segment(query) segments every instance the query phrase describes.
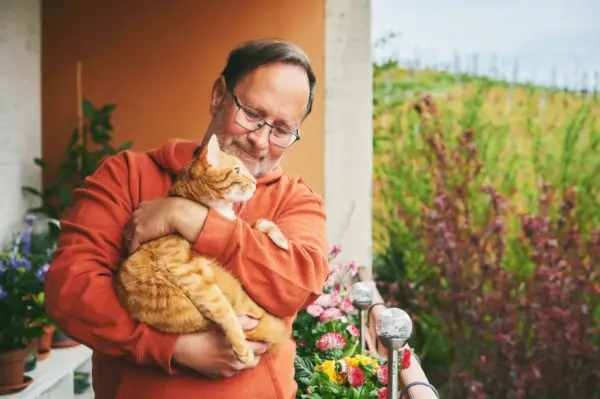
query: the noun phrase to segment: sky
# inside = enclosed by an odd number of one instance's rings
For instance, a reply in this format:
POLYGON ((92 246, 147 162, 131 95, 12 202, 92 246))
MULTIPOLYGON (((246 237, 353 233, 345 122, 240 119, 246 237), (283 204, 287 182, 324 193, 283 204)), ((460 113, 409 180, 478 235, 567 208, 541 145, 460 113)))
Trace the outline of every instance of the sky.
POLYGON ((477 54, 477 69, 479 73, 492 74, 492 65, 497 65, 497 76, 509 79, 514 76, 514 64, 518 63, 517 80, 545 84, 552 83, 552 71, 556 69, 556 83, 562 87, 582 88, 587 74, 587 88, 594 88, 598 83, 593 73, 600 74, 600 0, 387 0, 372 0, 372 41, 394 32, 400 34, 385 47, 374 50, 374 58, 378 60, 383 56, 404 60, 421 59, 421 64, 444 66, 454 71, 455 65, 455 54, 459 54, 461 69, 472 71, 474 67, 473 54, 477 54))

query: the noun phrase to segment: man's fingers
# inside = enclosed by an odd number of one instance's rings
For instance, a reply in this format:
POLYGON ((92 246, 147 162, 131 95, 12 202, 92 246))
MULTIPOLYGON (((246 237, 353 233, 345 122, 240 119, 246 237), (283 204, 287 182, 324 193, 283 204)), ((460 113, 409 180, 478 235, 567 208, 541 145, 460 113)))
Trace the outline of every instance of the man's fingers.
POLYGON ((258 320, 251 318, 247 316, 239 316, 238 319, 243 330, 250 330, 254 328, 258 325, 258 320))
POLYGON ((269 348, 269 344, 263 342, 253 341, 249 341, 249 344, 255 355, 261 355, 265 353, 268 349, 269 348))
POLYGON ((261 355, 256 355, 252 364, 246 364, 236 359, 232 365, 231 364, 231 368, 237 372, 238 372, 242 371, 246 369, 255 368, 258 364, 261 358, 261 355))

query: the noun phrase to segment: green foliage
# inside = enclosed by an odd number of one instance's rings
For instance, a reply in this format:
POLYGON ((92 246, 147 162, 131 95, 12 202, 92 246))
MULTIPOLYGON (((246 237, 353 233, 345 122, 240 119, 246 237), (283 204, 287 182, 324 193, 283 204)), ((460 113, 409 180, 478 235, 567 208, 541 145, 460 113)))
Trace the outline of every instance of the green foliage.
POLYGON ((593 314, 600 314, 600 304, 592 300, 597 297, 597 229, 600 224, 600 157, 596 156, 600 140, 600 100, 569 93, 554 92, 531 86, 511 86, 505 82, 427 71, 409 72, 389 63, 374 69, 374 216, 375 272, 381 293, 390 305, 404 308, 417 318, 411 343, 421 355, 427 376, 449 397, 461 397, 457 387, 469 380, 472 397, 486 397, 482 392, 516 392, 527 381, 526 393, 544 397, 544 389, 566 392, 563 380, 551 377, 561 375, 571 383, 571 396, 586 390, 599 372, 588 359, 598 352, 598 340, 590 334, 600 328, 593 314), (562 276, 565 263, 569 275, 560 291, 548 276, 562 276), (566 338, 552 335, 557 326, 582 332, 566 338), (571 353, 577 360, 566 359, 559 369, 561 353, 571 353), (493 206, 501 201, 507 208, 497 211, 493 206), (550 249, 546 242, 557 242, 550 249))
POLYGON ((31 262, 26 258, 14 253, 0 255, 0 351, 7 351, 24 348, 31 342, 43 334, 43 329, 33 323, 43 321, 45 317, 44 307, 39 305, 43 300, 43 285, 38 277, 37 272, 40 266, 31 262))
MULTIPOLYGON (((62 212, 70 206, 73 189, 80 187, 83 183, 84 179, 94 173, 98 166, 107 158, 131 147, 131 142, 125 142, 115 149, 111 143, 113 138, 111 134, 113 127, 111 123, 111 116, 116 107, 113 103, 97 108, 88 100, 84 98, 82 106, 84 120, 82 132, 77 127, 73 131, 65 152, 64 162, 59 165, 56 181, 41 191, 31 186, 22 187, 24 192, 38 196, 42 199, 42 207, 32 211, 42 211, 53 218, 59 218, 62 212)), ((49 166, 45 160, 37 158, 33 161, 43 170, 49 166)))

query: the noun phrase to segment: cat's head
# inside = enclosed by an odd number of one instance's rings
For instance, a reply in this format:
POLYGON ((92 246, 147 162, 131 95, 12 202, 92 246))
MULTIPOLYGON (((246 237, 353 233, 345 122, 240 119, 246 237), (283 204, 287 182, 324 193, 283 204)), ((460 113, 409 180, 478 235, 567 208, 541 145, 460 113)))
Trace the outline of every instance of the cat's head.
POLYGON ((196 155, 192 161, 182 168, 169 193, 170 195, 183 197, 200 203, 231 202, 240 202, 249 200, 255 192, 256 186, 256 180, 249 172, 242 161, 238 158, 224 152, 220 148, 217 138, 213 135, 201 152, 196 155))

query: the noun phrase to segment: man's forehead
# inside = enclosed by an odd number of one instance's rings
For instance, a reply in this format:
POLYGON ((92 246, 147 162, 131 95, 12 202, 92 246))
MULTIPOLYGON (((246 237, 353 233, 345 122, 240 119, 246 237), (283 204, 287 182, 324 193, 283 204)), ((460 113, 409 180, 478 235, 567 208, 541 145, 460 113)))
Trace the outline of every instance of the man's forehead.
POLYGON ((308 103, 309 91, 308 80, 304 71, 300 68, 290 65, 289 68, 267 68, 255 70, 241 81, 235 91, 241 102, 246 106, 261 113, 286 118, 288 122, 298 124, 303 117, 308 103))

